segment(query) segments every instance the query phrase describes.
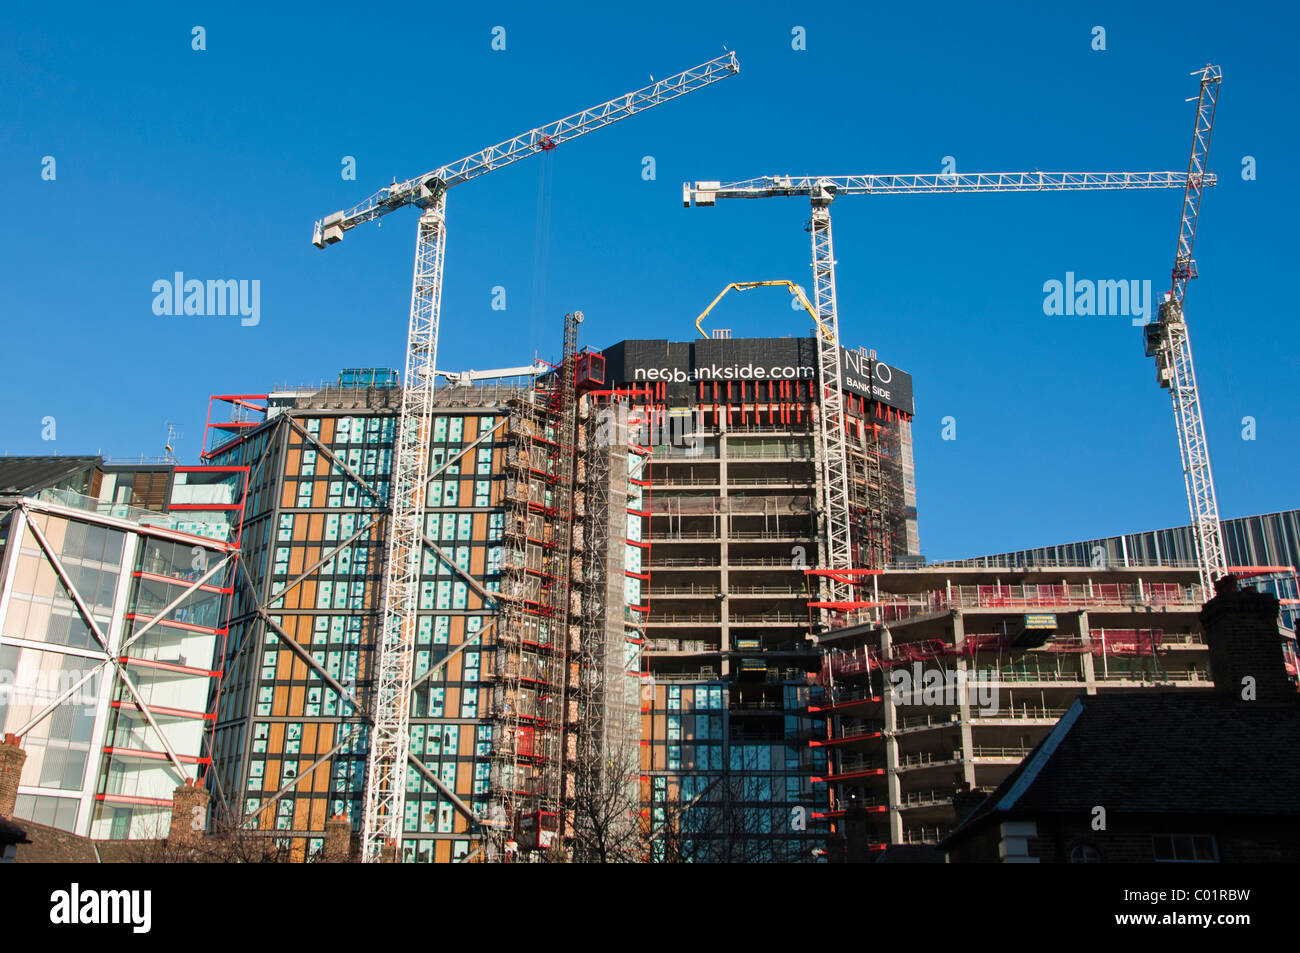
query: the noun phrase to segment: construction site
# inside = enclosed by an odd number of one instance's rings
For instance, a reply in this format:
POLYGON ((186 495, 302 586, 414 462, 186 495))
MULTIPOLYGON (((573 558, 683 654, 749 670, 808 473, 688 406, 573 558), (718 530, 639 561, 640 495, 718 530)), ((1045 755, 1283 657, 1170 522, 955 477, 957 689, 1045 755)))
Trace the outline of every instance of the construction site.
POLYGON ((1183 306, 1202 196, 1216 181, 1207 160, 1221 71, 1197 69, 1195 129, 1187 171, 793 176, 687 183, 683 204, 723 216, 728 198, 807 200, 812 292, 793 279, 735 281, 698 315, 694 339, 584 342, 582 301, 553 323, 554 361, 500 353, 498 370, 450 371, 437 367, 447 202, 452 188, 738 74, 740 61, 730 53, 390 187, 316 222, 312 243, 330 249, 356 227, 413 206, 419 213, 407 348, 402 368, 347 368, 330 382, 211 396, 199 466, 116 467, 88 457, 76 471, 0 468, 0 654, 87 656, 116 674, 93 699, 91 721, 65 726, 51 715, 82 682, 31 704, 0 704, 0 728, 27 751, 13 814, 87 838, 164 837, 176 789, 202 789, 208 829, 267 839, 295 863, 325 859, 330 825, 352 835, 351 859, 369 862, 808 862, 871 859, 895 846, 939 846, 961 822, 960 800, 996 790, 1083 695, 1210 692, 1216 676, 1199 614, 1226 575, 1276 595, 1282 606, 1276 642, 1295 681, 1296 513, 1270 514, 1259 533, 1220 521, 1183 306), (1183 207, 1170 289, 1142 341, 1175 410, 1190 525, 1147 543, 1094 541, 933 565, 922 556, 912 429, 917 400, 911 374, 841 333, 836 267, 830 208, 841 199, 879 195, 1142 189, 1180 191, 1183 207), (704 323, 728 291, 790 295, 795 307, 789 337, 745 337, 704 323))

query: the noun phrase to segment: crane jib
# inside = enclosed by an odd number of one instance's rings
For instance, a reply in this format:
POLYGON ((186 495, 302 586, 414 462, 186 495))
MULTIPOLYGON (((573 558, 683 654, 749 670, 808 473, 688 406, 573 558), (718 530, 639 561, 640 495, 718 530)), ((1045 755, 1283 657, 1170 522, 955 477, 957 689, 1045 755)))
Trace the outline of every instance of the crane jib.
POLYGON ((551 123, 533 129, 425 174, 380 190, 353 208, 338 211, 315 223, 312 243, 321 248, 341 240, 345 231, 408 205, 428 208, 438 197, 420 188, 432 176, 442 181, 444 190, 537 153, 550 151, 563 143, 738 73, 739 63, 733 51, 705 63, 551 123))

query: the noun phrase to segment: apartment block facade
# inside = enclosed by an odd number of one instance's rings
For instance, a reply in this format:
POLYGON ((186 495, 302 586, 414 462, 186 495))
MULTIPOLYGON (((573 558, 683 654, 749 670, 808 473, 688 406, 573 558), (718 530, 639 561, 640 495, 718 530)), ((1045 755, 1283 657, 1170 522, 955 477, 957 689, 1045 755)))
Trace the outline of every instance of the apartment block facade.
MULTIPOLYGON (((584 738, 576 724, 598 725, 604 746, 636 746, 635 730, 641 689, 642 470, 648 451, 630 444, 626 415, 596 418, 590 397, 575 403, 572 438, 561 435, 550 399, 555 383, 530 378, 442 388, 435 399, 410 717, 410 750, 398 860, 418 863, 520 858, 547 846, 560 821, 554 806, 554 784, 570 804, 584 738), (574 468, 562 490, 556 466, 566 453, 574 468), (559 565, 565 566, 563 595, 556 595, 559 565), (563 525, 571 548, 557 552, 563 525)), ((327 820, 341 815, 361 830, 387 542, 387 510, 399 395, 395 377, 344 372, 337 385, 213 398, 207 462, 248 467, 251 473, 241 564, 214 743, 215 778, 231 821, 282 840, 300 860, 320 854, 327 820)), ((625 783, 635 801, 635 766, 625 783)))

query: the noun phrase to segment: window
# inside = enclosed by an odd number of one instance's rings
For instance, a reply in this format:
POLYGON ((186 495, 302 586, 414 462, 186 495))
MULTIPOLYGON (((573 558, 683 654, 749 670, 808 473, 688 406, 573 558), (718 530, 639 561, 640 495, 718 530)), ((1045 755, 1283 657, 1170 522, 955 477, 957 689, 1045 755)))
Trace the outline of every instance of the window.
POLYGON ((1214 837, 1209 835, 1181 835, 1154 835, 1153 840, 1153 858, 1158 862, 1209 863, 1218 862, 1217 847, 1214 837))
POLYGON ((1092 845, 1085 843, 1079 843, 1072 847, 1069 854, 1069 863, 1100 863, 1102 859, 1099 851, 1092 845))

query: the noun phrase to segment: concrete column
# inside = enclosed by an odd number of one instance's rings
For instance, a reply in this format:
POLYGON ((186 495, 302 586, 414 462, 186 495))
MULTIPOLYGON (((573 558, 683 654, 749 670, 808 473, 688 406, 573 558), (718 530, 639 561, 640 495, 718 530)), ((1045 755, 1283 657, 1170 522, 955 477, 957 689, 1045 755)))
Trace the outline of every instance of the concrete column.
POLYGON ((0 818, 13 818, 14 811, 22 770, 27 756, 17 735, 8 732, 0 744, 0 818))
MULTIPOLYGON (((882 672, 882 703, 887 796, 890 843, 901 843, 903 830, 902 817, 899 808, 901 801, 901 782, 898 774, 899 752, 896 734, 898 723, 897 709, 893 699, 892 686, 887 670, 882 672)), ((879 644, 881 659, 891 654, 892 640, 888 627, 882 627, 879 644)))
MULTIPOLYGON (((974 747, 969 694, 970 683, 966 677, 969 671, 968 660, 959 655, 957 659, 957 669, 960 674, 958 685, 959 717, 963 780, 969 789, 974 789, 975 785, 974 747)), ((958 609, 953 611, 952 620, 953 645, 960 650, 965 643, 964 622, 964 613, 958 609)))
POLYGON ((1085 609, 1078 612, 1078 622, 1080 635, 1087 650, 1081 655, 1082 663, 1082 677, 1086 684, 1085 693, 1094 696, 1097 692, 1097 686, 1094 662, 1090 644, 1090 627, 1088 613, 1085 609))

